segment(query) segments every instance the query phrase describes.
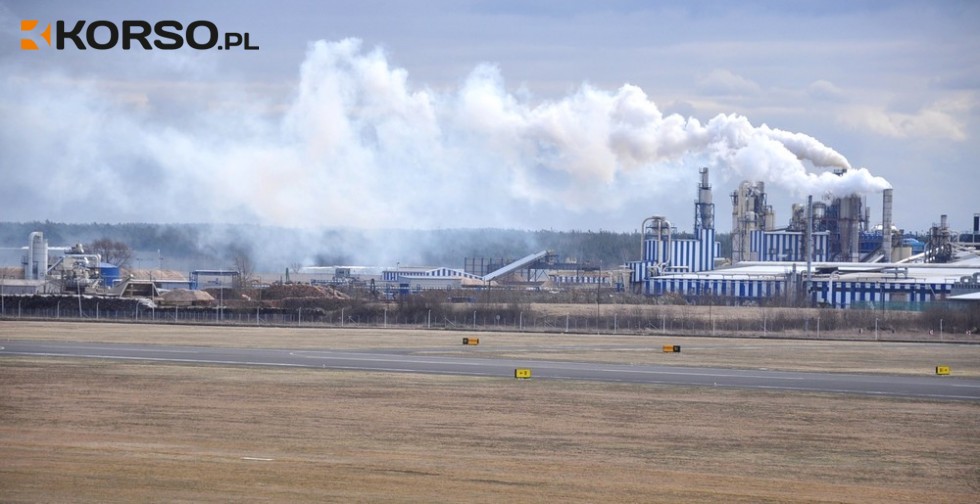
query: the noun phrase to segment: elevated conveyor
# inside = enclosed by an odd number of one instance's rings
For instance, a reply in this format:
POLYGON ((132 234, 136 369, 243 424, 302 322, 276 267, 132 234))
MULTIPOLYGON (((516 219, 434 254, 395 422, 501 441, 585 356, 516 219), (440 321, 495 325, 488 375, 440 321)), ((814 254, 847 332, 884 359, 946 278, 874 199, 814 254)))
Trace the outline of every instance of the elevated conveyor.
POLYGON ((544 250, 527 256, 502 267, 483 276, 482 279, 486 282, 488 282, 511 273, 542 259, 548 256, 548 251, 544 250))

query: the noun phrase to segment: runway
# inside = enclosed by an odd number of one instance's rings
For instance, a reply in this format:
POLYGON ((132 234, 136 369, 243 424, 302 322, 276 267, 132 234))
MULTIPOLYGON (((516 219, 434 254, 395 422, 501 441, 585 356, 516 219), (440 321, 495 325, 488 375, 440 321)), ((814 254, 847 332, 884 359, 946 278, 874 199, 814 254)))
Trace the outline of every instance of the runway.
POLYGON ((576 380, 702 387, 721 387, 747 389, 856 394, 893 397, 980 401, 980 380, 945 376, 903 376, 893 375, 802 372, 651 365, 617 365, 604 363, 417 355, 394 351, 350 351, 230 348, 125 344, 49 342, 17 340, 0 342, 0 356, 38 356, 103 359, 212 365, 257 366, 473 376, 513 378, 515 368, 530 368, 534 379, 559 380, 576 380))

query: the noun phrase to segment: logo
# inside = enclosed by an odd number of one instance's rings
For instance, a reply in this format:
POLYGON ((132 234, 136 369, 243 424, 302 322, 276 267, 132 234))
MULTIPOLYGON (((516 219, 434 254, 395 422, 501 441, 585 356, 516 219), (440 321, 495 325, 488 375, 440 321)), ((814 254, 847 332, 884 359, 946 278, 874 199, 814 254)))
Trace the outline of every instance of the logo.
MULTIPOLYGON (((22 38, 20 41, 21 50, 38 50, 39 48, 35 40, 28 38, 22 38)), ((21 31, 28 32, 33 31, 40 22, 37 20, 21 20, 21 31)), ((42 38, 46 41, 48 46, 52 45, 50 36, 51 32, 51 25, 49 23, 41 34, 42 38)))
MULTIPOLYGON (((158 21, 154 24, 141 20, 125 20, 120 24, 105 20, 87 21, 79 20, 69 27, 62 19, 55 23, 54 41, 56 50, 63 50, 67 47, 82 50, 92 49, 99 50, 109 50, 120 46, 124 50, 138 49, 149 50, 176 50, 187 46, 196 50, 231 50, 237 48, 245 50, 258 50, 259 46, 251 46, 248 32, 221 32, 213 22, 202 20, 193 21, 185 26, 181 22, 173 20, 158 21)), ((22 50, 38 50, 39 46, 35 38, 21 38, 20 45, 22 50)), ((21 20, 21 32, 33 32, 39 24, 39 20, 21 20)), ((50 22, 40 35, 49 47, 53 44, 50 22)))

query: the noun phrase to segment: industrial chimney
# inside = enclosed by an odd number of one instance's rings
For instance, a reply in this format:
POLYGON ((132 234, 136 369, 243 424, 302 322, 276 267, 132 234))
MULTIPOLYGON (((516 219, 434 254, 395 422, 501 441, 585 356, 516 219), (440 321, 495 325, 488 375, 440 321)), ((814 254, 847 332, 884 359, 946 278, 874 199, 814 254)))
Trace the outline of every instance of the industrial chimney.
POLYGON ((889 188, 883 191, 882 236, 881 248, 884 256, 883 262, 887 263, 892 262, 892 234, 891 230, 892 224, 892 209, 893 189, 889 188))
POLYGON ((705 167, 700 170, 701 181, 698 187, 698 199, 695 206, 695 235, 700 236, 702 228, 708 230, 714 229, 714 205, 712 201, 712 196, 711 187, 709 183, 708 168, 705 167))

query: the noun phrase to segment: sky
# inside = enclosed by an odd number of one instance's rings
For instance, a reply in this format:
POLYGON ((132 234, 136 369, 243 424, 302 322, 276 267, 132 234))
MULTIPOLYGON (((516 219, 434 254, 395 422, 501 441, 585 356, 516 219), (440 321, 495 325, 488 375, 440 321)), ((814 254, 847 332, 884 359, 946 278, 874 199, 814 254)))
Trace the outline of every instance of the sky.
MULTIPOLYGON (((980 156, 980 3, 948 1, 702 2, 466 1, 92 2, 0 0, 0 221, 246 223, 302 228, 485 228, 634 231, 647 216, 664 215, 681 231, 692 230, 699 168, 709 167, 718 231, 731 230, 731 193, 742 180, 764 181, 779 227, 788 224, 791 203, 858 192, 867 198, 872 224, 880 222, 882 188, 893 187, 897 227, 923 232, 947 213, 952 228, 966 230, 980 206, 977 160, 980 156), (46 23, 138 20, 210 21, 222 32, 248 33, 253 50, 141 49, 57 49, 19 24, 27 18, 46 23), (20 50, 23 37, 38 41, 38 51, 20 50)), ((96 40, 109 39, 103 27, 96 40)))

